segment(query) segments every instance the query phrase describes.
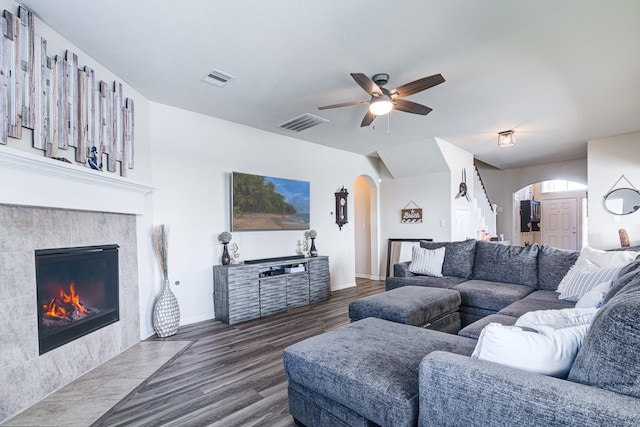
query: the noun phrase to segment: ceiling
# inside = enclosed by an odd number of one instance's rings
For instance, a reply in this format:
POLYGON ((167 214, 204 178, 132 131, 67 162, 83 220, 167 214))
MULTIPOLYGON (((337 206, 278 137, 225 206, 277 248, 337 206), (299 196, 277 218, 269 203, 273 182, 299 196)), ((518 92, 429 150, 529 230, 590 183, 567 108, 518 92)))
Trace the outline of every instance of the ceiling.
POLYGON ((377 156, 378 151, 437 137, 472 152, 480 161, 504 169, 586 157, 586 140, 640 131, 640 24, 640 0, 561 0, 516 1, 508 0, 321 0, 251 0, 239 1, 197 0, 112 0, 106 1, 68 0, 20 0, 35 15, 150 100, 299 139, 360 154, 377 156), (319 111, 319 106, 369 98, 350 76, 354 72, 370 75, 382 72, 391 74, 387 89, 439 72, 447 79, 444 83, 406 99, 434 108, 427 117, 394 111, 387 117, 378 117, 372 126, 359 128, 367 106, 362 105, 319 111), (315 114, 330 121, 298 133, 280 129, 276 126, 303 113, 315 114), (201 80, 214 68, 237 78, 221 89, 201 80), (497 132, 515 128, 517 145, 502 149, 497 146, 497 132))

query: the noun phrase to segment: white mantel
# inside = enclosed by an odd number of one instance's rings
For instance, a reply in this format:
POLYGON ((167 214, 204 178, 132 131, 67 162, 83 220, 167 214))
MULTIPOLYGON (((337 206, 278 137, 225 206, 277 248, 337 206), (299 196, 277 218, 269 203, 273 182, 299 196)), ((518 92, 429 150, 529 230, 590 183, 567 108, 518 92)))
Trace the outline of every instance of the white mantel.
POLYGON ((20 205, 130 214, 144 214, 144 196, 154 189, 150 186, 119 176, 115 173, 98 171, 75 164, 71 164, 5 147, 0 147, 0 204, 20 205))

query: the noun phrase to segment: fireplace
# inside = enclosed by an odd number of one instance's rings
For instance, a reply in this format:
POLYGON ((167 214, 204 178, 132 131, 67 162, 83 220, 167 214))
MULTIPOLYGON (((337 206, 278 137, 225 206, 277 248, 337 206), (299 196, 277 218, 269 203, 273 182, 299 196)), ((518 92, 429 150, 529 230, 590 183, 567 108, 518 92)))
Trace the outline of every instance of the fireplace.
POLYGON ((101 246, 35 250, 39 352, 43 354, 119 320, 119 288, 118 245, 105 245, 101 246))

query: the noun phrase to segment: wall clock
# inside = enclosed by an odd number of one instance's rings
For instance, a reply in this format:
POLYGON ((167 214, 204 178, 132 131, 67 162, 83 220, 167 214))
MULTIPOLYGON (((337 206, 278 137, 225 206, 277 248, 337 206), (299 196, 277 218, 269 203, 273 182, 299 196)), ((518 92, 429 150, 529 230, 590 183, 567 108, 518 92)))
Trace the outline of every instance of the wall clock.
POLYGON ((335 193, 335 207, 336 223, 339 227, 341 229, 344 224, 348 223, 348 219, 347 200, 348 193, 344 185, 339 191, 335 193))

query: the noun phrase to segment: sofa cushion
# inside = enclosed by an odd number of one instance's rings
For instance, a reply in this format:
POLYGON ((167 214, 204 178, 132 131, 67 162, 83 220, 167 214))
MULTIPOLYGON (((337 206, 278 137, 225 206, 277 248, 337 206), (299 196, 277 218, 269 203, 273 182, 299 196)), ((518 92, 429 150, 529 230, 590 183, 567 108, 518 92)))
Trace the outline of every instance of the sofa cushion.
POLYGON ((307 339, 287 347, 284 351, 284 363, 285 371, 291 381, 340 404, 380 425, 407 426, 417 425, 418 413, 418 370, 420 362, 425 355, 435 350, 441 350, 470 356, 477 341, 450 334, 415 327, 374 318, 367 318, 307 339))
POLYGON ((589 332, 570 372, 568 380, 635 397, 640 399, 640 330, 640 278, 636 278, 625 285, 613 298, 603 304, 593 321, 589 332))
POLYGON ((415 274, 437 277, 443 277, 442 271, 445 253, 445 248, 440 248, 431 250, 415 246, 412 249, 412 259, 409 267, 409 271, 415 274))
POLYGON ((537 258, 539 245, 535 244, 528 246, 511 246, 482 241, 478 241, 476 245, 476 254, 473 271, 472 279, 483 280, 524 285, 534 288, 538 288, 538 263, 537 258))
POLYGON ((446 276, 439 278, 427 276, 414 276, 412 277, 390 277, 385 280, 385 290, 389 291, 390 290, 405 286, 418 286, 440 288, 450 289, 459 284, 467 280, 463 278, 448 276, 446 276))
POLYGON ((480 308, 487 310, 498 311, 512 303, 521 299, 535 290, 531 287, 519 284, 504 283, 480 280, 470 280, 457 285, 453 288, 461 293, 461 305, 480 308))
MULTIPOLYGON (((571 304, 564 301, 559 300, 559 293, 554 290, 536 290, 525 297, 525 299, 532 300, 548 302, 552 304, 559 302, 563 304, 571 304)), ((554 307, 548 307, 551 308, 556 308, 554 307)), ((560 308, 565 308, 564 306, 560 308)))
POLYGON ((472 239, 468 239, 464 241, 450 242, 436 242, 420 241, 420 247, 427 249, 436 249, 441 247, 445 247, 445 255, 442 272, 444 276, 453 276, 468 279, 472 276, 475 257, 476 244, 476 240, 472 239))
POLYGON ((477 359, 489 361, 532 372, 563 378, 568 374, 577 353, 589 328, 589 324, 580 324, 556 328, 548 325, 536 325, 535 329, 527 327, 515 326, 505 326, 498 323, 491 323, 482 330, 472 357, 477 359))
POLYGON ((492 314, 481 319, 467 326, 459 331, 458 335, 465 337, 474 339, 478 339, 481 333, 482 329, 486 326, 491 323, 498 323, 503 325, 508 326, 514 325, 517 320, 517 317, 509 316, 501 314, 492 314))
POLYGON ((507 315, 516 317, 520 317, 526 313, 533 311, 546 310, 556 310, 570 308, 574 307, 575 303, 569 301, 559 300, 555 291, 555 299, 551 298, 547 299, 532 295, 538 292, 551 292, 549 291, 537 291, 532 294, 527 296, 522 299, 515 302, 500 310, 499 314, 507 315))
POLYGON ((545 244, 540 247, 538 255, 538 271, 539 289, 546 290, 551 290, 555 291, 563 278, 569 270, 575 263, 580 253, 579 251, 572 251, 555 248, 545 244))

